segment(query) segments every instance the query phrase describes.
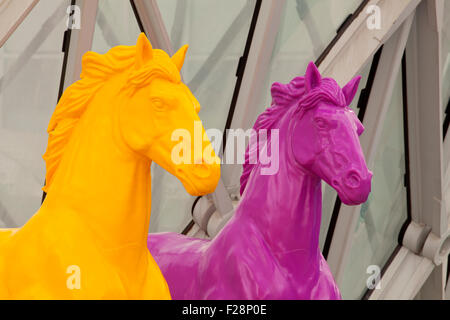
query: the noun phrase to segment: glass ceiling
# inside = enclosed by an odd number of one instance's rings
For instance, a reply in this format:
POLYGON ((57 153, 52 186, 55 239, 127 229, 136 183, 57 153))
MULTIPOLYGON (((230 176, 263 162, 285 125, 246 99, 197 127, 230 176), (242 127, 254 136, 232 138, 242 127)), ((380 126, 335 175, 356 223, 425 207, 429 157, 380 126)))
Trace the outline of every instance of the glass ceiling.
POLYGON ((287 83, 295 77, 304 75, 308 63, 317 59, 336 35, 337 30, 349 15, 356 11, 362 2, 361 0, 287 0, 285 6, 281 24, 271 58, 269 75, 266 79, 266 85, 259 106, 260 113, 271 104, 270 89, 271 84, 276 81, 278 82, 287 83))
POLYGON ((62 45, 63 35, 66 28, 66 8, 71 2, 67 0, 40 0, 0 50, 0 226, 15 227, 23 225, 40 207, 45 173, 45 164, 42 158, 47 146, 47 126, 56 104, 57 100, 63 60, 62 45))
POLYGON ((362 205, 359 218, 354 231, 353 240, 348 262, 340 288, 344 299, 360 299, 367 290, 366 282, 370 274, 367 273, 367 268, 372 265, 377 266, 382 269, 398 245, 398 236, 401 228, 407 219, 407 204, 406 189, 404 185, 405 170, 405 151, 403 121, 402 75, 399 71, 390 106, 383 124, 380 141, 384 141, 377 148, 373 169, 372 191, 367 202, 362 205))
POLYGON ((133 11, 129 1, 103 0, 99 0, 98 5, 95 28, 93 38, 92 51, 100 53, 106 53, 111 48, 118 45, 135 45, 137 38, 140 33, 140 30, 133 11))

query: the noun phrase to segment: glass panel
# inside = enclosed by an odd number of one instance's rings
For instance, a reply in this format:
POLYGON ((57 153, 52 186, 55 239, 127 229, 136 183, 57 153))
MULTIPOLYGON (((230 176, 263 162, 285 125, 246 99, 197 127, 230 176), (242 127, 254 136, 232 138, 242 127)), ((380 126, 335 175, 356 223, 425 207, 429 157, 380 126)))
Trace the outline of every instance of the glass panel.
POLYGON ((57 101, 63 59, 62 46, 63 35, 66 28, 66 9, 71 3, 67 0, 41 0, 37 4, 0 50, 0 227, 13 227, 23 225, 37 210, 40 206, 45 173, 45 164, 42 158, 47 144, 47 126, 57 101))
MULTIPOLYGON (((257 0, 235 0, 231 1, 213 0, 188 0, 184 1, 170 0, 158 0, 159 9, 175 50, 186 43, 190 45, 182 72, 183 79, 201 104, 202 108, 199 115, 205 128, 224 129, 236 81, 236 72, 239 60, 243 54, 255 5, 257 0)), ((152 172, 153 189, 152 198, 152 215, 150 227, 150 232, 163 231, 175 231, 180 232, 187 224, 191 218, 191 206, 194 198, 188 195, 178 180, 155 165, 152 172)))
POLYGON ((295 77, 304 75, 308 62, 316 60, 335 36, 338 28, 343 23, 347 16, 355 11, 362 2, 361 0, 289 0, 286 4, 275 46, 271 58, 269 75, 266 79, 266 89, 260 103, 260 113, 271 104, 270 88, 271 84, 276 81, 278 82, 287 83, 295 77))
POLYGON ((213 0, 189 0, 185 1, 169 0, 157 0, 159 8, 175 50, 185 44, 190 45, 182 72, 183 80, 187 84, 202 106, 200 117, 206 128, 224 129, 236 81, 236 72, 239 60, 243 54, 255 5, 257 0, 235 0, 231 1, 213 0), (184 15, 179 16, 179 10, 183 10, 184 15))
MULTIPOLYGON (((330 186, 324 182, 322 182, 322 192, 323 196, 322 207, 322 215, 320 235, 319 240, 319 244, 322 251, 327 236, 328 230, 337 195, 337 192, 330 186)), ((354 99, 349 107, 358 115, 359 111, 357 107, 358 102, 362 89, 364 89, 367 83, 372 64, 372 60, 363 69, 360 74, 362 78, 361 79, 359 87, 354 99)))
POLYGON ((140 30, 133 11, 129 1, 103 0, 99 0, 96 19, 96 23, 93 40, 92 51, 100 53, 106 53, 111 48, 118 45, 135 45, 140 32, 140 30))
POLYGON ((443 111, 444 113, 446 107, 449 102, 450 96, 450 1, 444 1, 444 24, 442 32, 442 56, 443 72, 442 70, 443 78, 442 87, 443 111))
POLYGON ((407 208, 406 189, 404 185, 405 163, 402 87, 401 71, 399 72, 391 103, 385 119, 379 145, 377 149, 373 170, 372 191, 367 202, 362 205, 359 219, 354 232, 351 251, 340 288, 344 299, 360 299, 367 290, 366 281, 369 275, 365 272, 370 265, 375 265, 381 268, 384 266, 398 244, 398 235, 402 226, 407 219, 407 208))

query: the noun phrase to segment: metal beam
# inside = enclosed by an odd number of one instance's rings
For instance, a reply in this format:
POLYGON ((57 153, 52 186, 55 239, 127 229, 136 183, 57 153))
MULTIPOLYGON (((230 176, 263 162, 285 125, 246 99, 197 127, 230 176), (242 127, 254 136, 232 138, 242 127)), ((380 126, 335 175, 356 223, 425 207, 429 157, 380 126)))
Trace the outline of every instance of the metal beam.
POLYGON ((246 5, 242 9, 232 22, 229 27, 224 33, 213 50, 212 51, 196 73, 192 78, 188 84, 188 86, 193 92, 197 91, 213 69, 222 58, 225 54, 235 38, 247 23, 248 21, 248 16, 251 16, 251 12, 254 8, 254 4, 253 1, 248 1, 246 5))
POLYGON ((450 231, 446 205, 449 199, 445 198, 444 194, 449 183, 448 178, 448 139, 442 144, 443 133, 442 124, 442 77, 441 34, 443 23, 443 12, 444 4, 442 0, 424 0, 417 8, 416 20, 407 51, 408 95, 408 113, 414 116, 410 125, 410 134, 414 139, 410 156, 410 164, 415 166, 411 176, 412 188, 412 198, 416 205, 412 207, 412 219, 416 222, 426 226, 431 230, 424 244, 422 255, 434 261, 435 267, 420 291, 420 299, 445 299, 445 291, 447 280, 447 259, 449 252, 450 231))
POLYGON ((175 11, 174 21, 175 21, 179 22, 173 24, 171 29, 170 36, 171 42, 173 47, 178 48, 182 46, 183 45, 182 40, 183 31, 186 26, 185 22, 186 20, 187 11, 188 5, 187 1, 177 1, 175 11))
MULTIPOLYGON (((384 45, 367 108, 364 123, 365 127, 365 131, 360 139, 362 148, 365 155, 368 166, 373 168, 377 148, 379 144, 384 120, 391 101, 392 94, 400 67, 401 61, 406 44, 414 15, 413 12, 400 27, 384 45)), ((338 218, 328 257, 328 263, 333 274, 338 284, 342 281, 344 272, 347 265, 347 259, 352 246, 354 231, 360 211, 361 206, 353 206, 353 207, 342 205, 338 218)))
POLYGON ((416 17, 408 43, 406 54, 408 106, 408 125, 410 141, 410 153, 409 157, 411 173, 411 215, 413 221, 429 226, 434 234, 440 237, 446 233, 448 228, 448 221, 443 198, 443 188, 444 165, 442 139, 441 76, 440 24, 437 18, 440 0, 424 0, 417 9, 416 17))
POLYGON ((402 24, 411 14, 420 2, 420 0, 371 0, 346 30, 321 63, 319 69, 323 75, 334 78, 340 85, 344 85, 362 70, 363 66, 366 65, 380 47, 402 24), (367 26, 368 15, 366 13, 367 8, 373 5, 380 7, 382 21, 380 30, 369 30, 367 26))
MULTIPOLYGON (((445 298, 446 300, 450 300, 450 276, 447 280, 446 290, 445 294, 445 298)), ((448 264, 447 267, 448 268, 449 268, 448 264)))
POLYGON ((138 14, 145 32, 152 44, 152 47, 164 50, 171 56, 175 53, 169 36, 157 4, 157 0, 134 0, 134 4, 136 9, 137 14, 138 14))
MULTIPOLYGON (((235 108, 233 119, 230 126, 231 129, 244 128, 251 128, 257 112, 260 100, 263 95, 265 80, 270 67, 270 61, 284 8, 285 0, 269 0, 262 2, 254 34, 241 85, 235 108)), ((242 166, 238 164, 233 165, 225 165, 222 169, 225 186, 235 186, 239 178, 242 166)))
POLYGON ((425 282, 420 290, 420 298, 426 300, 442 300, 446 299, 446 294, 445 290, 447 279, 447 261, 439 266, 434 266, 433 270, 425 282))
POLYGON ((29 13, 40 0, 24 0, 20 1, 6 0, 0 0, 0 49, 7 40, 13 33, 17 28, 23 21, 29 13))
POLYGON ((19 74, 22 69, 37 51, 52 32, 60 22, 66 15, 66 10, 67 4, 61 3, 54 11, 46 20, 42 25, 40 29, 36 34, 34 38, 29 42, 24 50, 20 54, 12 66, 10 66, 0 79, 0 87, 4 90, 9 84, 13 82, 14 78, 19 74))
POLYGON ((415 298, 435 267, 432 261, 416 254, 404 247, 402 247, 386 271, 381 279, 380 285, 380 289, 373 290, 369 296, 369 300, 388 300, 392 299, 405 300, 410 300, 415 298))

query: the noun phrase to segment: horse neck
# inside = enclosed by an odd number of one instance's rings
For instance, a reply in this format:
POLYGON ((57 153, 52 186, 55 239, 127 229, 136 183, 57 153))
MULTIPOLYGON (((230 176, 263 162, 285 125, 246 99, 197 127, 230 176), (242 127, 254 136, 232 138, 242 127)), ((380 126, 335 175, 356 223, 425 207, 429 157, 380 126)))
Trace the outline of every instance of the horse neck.
POLYGON ((253 223, 259 230, 273 254, 278 255, 282 261, 288 252, 289 262, 301 263, 311 261, 312 256, 319 256, 319 237, 321 218, 321 204, 322 200, 320 178, 305 171, 296 164, 292 153, 291 142, 288 132, 290 115, 288 115, 279 128, 279 171, 274 175, 260 175, 260 164, 254 168, 245 191, 238 211, 239 215, 238 219, 253 223))
POLYGON ((149 161, 139 157, 130 150, 122 141, 117 124, 117 101, 121 100, 120 94, 114 95, 109 94, 111 88, 102 88, 92 100, 90 105, 75 128, 69 141, 45 201, 41 210, 61 215, 72 213, 84 222, 88 230, 93 230, 97 236, 98 244, 106 248, 116 248, 123 245, 139 243, 145 246, 150 216, 151 182, 149 161))

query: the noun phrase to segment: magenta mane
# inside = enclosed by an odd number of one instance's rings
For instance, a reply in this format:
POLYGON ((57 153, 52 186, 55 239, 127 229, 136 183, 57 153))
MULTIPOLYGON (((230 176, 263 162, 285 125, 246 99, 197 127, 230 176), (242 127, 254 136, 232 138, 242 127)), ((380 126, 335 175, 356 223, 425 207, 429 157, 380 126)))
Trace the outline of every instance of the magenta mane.
MULTIPOLYGON (((281 113, 285 112, 287 108, 291 107, 298 108, 297 112, 301 112, 317 106, 321 102, 327 102, 335 105, 339 107, 346 107, 346 102, 345 97, 341 89, 334 79, 328 78, 323 78, 320 88, 313 89, 307 94, 305 94, 305 77, 296 77, 289 84, 284 84, 277 82, 273 83, 271 88, 272 102, 271 107, 267 108, 257 119, 253 128, 256 131, 263 129, 274 129, 276 124, 282 117, 281 113)), ((240 195, 242 196, 253 168, 255 167, 255 164, 250 163, 249 159, 252 152, 258 152, 258 142, 253 146, 248 146, 245 153, 245 161, 243 165, 243 172, 240 178, 240 195)), ((270 130, 267 132, 267 141, 270 141, 270 130)))

